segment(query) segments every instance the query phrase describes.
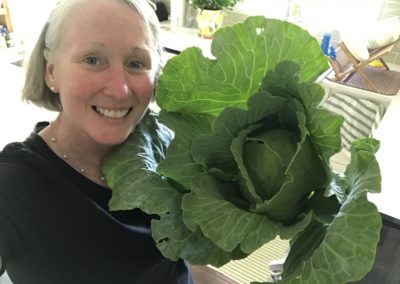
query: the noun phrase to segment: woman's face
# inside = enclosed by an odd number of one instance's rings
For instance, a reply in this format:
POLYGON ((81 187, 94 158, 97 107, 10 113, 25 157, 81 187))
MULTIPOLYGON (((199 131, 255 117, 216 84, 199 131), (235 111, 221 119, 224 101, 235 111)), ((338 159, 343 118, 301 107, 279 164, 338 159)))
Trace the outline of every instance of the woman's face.
POLYGON ((151 42, 146 34, 143 23, 137 12, 123 2, 99 0, 87 0, 74 8, 63 25, 59 47, 56 51, 54 58, 49 60, 46 69, 46 81, 49 86, 54 86, 60 97, 63 110, 61 114, 63 131, 68 131, 70 135, 85 135, 99 144, 115 145, 124 141, 135 126, 142 118, 147 109, 152 97, 154 84, 156 63, 153 59, 155 53, 151 46, 151 42))

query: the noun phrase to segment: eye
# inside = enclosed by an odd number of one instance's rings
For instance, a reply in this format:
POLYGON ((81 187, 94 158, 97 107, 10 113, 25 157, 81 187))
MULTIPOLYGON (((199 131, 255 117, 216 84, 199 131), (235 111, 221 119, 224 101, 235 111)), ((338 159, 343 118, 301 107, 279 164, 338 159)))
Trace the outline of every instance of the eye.
POLYGON ((88 56, 86 57, 82 60, 85 64, 93 66, 98 66, 103 64, 103 63, 98 57, 94 56, 88 56))
POLYGON ((142 61, 137 59, 132 59, 134 60, 129 61, 127 65, 127 66, 129 69, 138 70, 147 69, 147 65, 143 62, 142 61))

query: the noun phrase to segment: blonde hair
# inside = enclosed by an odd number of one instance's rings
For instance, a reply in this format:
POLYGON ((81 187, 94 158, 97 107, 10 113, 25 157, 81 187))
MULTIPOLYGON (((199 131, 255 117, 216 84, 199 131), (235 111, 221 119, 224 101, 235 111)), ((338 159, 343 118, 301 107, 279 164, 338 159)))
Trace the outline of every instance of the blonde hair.
MULTIPOLYGON (((49 18, 43 27, 38 39, 31 52, 27 65, 24 87, 22 91, 22 99, 29 102, 52 111, 62 111, 61 101, 58 94, 55 94, 50 90, 45 81, 46 65, 49 59, 56 51, 61 38, 62 26, 72 9, 80 2, 85 0, 61 0, 50 14, 49 18)), ((150 39, 157 56, 156 65, 156 79, 158 76, 162 67, 161 57, 162 49, 159 43, 159 37, 160 25, 155 12, 155 7, 153 3, 148 0, 109 0, 112 1, 118 1, 126 3, 136 11, 142 19, 147 33, 150 39)))

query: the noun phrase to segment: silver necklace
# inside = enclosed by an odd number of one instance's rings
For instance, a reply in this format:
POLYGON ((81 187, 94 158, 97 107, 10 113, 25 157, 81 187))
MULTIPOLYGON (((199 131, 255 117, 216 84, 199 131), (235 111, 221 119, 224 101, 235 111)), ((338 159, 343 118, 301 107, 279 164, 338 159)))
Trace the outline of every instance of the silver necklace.
MULTIPOLYGON (((72 164, 69 161, 69 155, 65 153, 60 153, 62 154, 58 156, 62 157, 70 166, 72 164)), ((87 170, 85 168, 79 167, 78 166, 79 172, 87 176, 87 170)), ((53 135, 50 139, 50 141, 54 144, 56 144, 58 140, 53 135)), ((101 183, 105 184, 106 182, 106 178, 104 176, 100 176, 100 179, 101 183)), ((50 123, 50 128, 52 127, 52 123, 50 123)), ((56 147, 58 146, 54 147, 52 148, 58 148, 56 147)))

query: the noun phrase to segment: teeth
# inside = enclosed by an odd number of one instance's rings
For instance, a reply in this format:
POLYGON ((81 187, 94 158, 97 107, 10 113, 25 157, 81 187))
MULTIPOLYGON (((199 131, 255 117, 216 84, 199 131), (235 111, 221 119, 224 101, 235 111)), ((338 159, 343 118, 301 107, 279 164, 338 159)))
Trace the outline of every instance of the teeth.
POLYGON ((118 119, 123 117, 127 115, 130 110, 131 109, 116 110, 112 110, 106 109, 96 106, 96 111, 104 116, 109 118, 118 119))

